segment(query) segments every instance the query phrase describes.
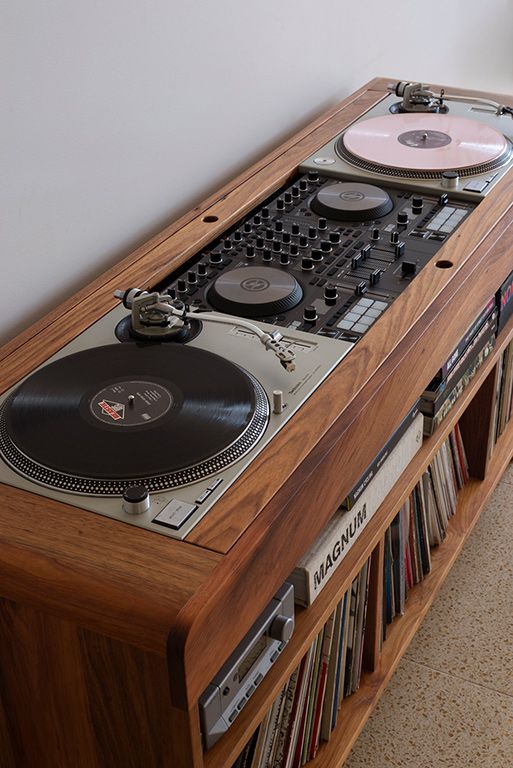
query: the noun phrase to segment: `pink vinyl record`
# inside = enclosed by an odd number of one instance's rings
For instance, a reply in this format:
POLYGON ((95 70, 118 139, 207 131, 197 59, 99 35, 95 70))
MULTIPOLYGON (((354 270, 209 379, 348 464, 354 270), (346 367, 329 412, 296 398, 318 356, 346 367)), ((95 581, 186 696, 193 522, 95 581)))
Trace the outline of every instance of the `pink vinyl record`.
POLYGON ((442 171, 446 169, 468 168, 493 161, 507 151, 508 143, 502 134, 481 122, 456 116, 424 113, 381 116, 362 121, 350 127, 343 136, 344 147, 352 154, 364 160, 384 166, 402 169, 442 171))

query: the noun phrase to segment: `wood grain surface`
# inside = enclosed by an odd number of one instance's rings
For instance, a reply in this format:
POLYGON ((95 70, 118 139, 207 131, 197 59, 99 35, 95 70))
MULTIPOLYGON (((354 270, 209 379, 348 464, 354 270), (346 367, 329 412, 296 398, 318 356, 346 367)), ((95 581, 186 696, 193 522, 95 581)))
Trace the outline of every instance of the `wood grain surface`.
MULTIPOLYGON (((139 718, 142 733, 128 733, 122 765, 136 766, 129 756, 147 753, 149 767, 202 768, 197 698, 274 594, 453 348, 486 301, 513 268, 513 174, 508 173, 436 255, 454 266, 442 270, 431 262, 229 490, 184 542, 178 542, 16 489, 1 485, 0 528, 1 641, 20 641, 16 657, 12 648, 0 660, 0 738, 5 739, 5 768, 22 757, 37 765, 43 735, 26 747, 22 706, 45 707, 41 720, 49 751, 64 765, 115 765, 116 746, 139 718), (17 689, 9 661, 28 691, 35 690, 33 703, 17 689), (51 722, 64 722, 70 718, 69 734, 50 734, 51 722), (82 757, 72 750, 85 722, 82 757), (57 655, 63 654, 61 679, 57 674, 57 655), (46 656, 49 669, 39 669, 46 656)), ((302 160, 385 96, 388 79, 376 79, 319 118, 0 350, 0 391, 4 391, 114 306, 113 289, 133 285, 152 287, 287 180, 302 160)), ((255 724, 267 704, 261 693, 246 708, 232 734, 206 756, 206 764, 224 768, 244 738, 243 725, 255 724)), ((370 522, 366 534, 351 551, 336 586, 344 589, 364 558, 378 544, 392 512, 389 508, 370 522)), ((479 502, 498 479, 513 437, 508 428, 489 464, 482 491, 472 484, 479 502)), ((297 659, 285 652, 261 689, 270 696, 285 670, 297 659)), ((315 632, 331 604, 320 602, 315 623, 300 621, 296 649, 315 632)), ((414 477, 407 474, 387 501, 398 500, 414 477)), ((367 651, 369 666, 376 665, 377 645, 367 651)), ((432 451, 442 433, 425 443, 432 451)), ((374 701, 373 685, 361 694, 374 701)), ((489 407, 490 387, 481 395, 489 407)), ((315 764, 332 765, 321 757, 322 751, 315 764)), ((486 424, 479 422, 480 433, 486 433, 486 424)))

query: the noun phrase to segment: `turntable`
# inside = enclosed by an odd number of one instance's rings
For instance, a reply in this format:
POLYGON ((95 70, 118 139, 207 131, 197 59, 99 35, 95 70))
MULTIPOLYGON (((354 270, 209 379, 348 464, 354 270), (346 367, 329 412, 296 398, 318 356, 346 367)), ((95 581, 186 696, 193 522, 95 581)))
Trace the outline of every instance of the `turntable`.
POLYGON ((511 108, 485 99, 446 94, 442 89, 438 95, 421 83, 400 82, 395 86, 390 86, 391 94, 304 162, 301 167, 305 170, 322 170, 324 174, 360 179, 388 182, 414 190, 427 191, 454 190, 463 199, 480 199, 486 195, 510 167, 513 161, 513 125, 511 108))
POLYGON ((135 290, 128 293, 125 303, 109 313, 4 396, 0 408, 0 481, 175 538, 184 538, 353 346, 349 343, 333 346, 326 338, 313 338, 301 332, 278 334, 270 327, 209 313, 208 318, 183 320, 184 310, 166 304, 167 297, 135 290), (134 317, 132 333, 127 333, 127 308, 135 304, 134 317), (168 311, 169 322, 163 321, 163 309, 168 311))

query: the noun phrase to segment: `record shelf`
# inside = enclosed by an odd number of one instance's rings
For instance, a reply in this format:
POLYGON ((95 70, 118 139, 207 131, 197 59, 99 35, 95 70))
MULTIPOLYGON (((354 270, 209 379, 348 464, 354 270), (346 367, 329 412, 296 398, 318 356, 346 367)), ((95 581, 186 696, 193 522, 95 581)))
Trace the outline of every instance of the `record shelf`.
MULTIPOLYGON (((372 553, 371 582, 375 591, 366 634, 365 671, 359 691, 344 701, 336 730, 311 763, 312 768, 341 766, 513 454, 513 431, 510 423, 489 456, 488 446, 498 357, 513 334, 513 320, 500 334, 497 345, 439 429, 424 444, 313 605, 297 611, 295 632, 286 648, 228 732, 206 754, 202 751, 197 703, 203 689, 252 624, 447 357, 484 304, 513 268, 513 174, 509 172, 341 364, 337 367, 183 543, 171 540, 8 486, 0 487, 0 751, 2 768, 154 768, 229 768, 366 558, 372 553), (469 457, 472 479, 462 491, 444 543, 433 552, 433 570, 409 595, 405 614, 390 625, 382 650, 380 590, 384 531, 452 427, 459 421, 469 457)), ((112 307, 114 289, 131 285, 151 287, 276 189, 294 172, 299 162, 385 96, 388 79, 375 79, 303 130, 0 350, 0 391, 5 391, 112 307)))

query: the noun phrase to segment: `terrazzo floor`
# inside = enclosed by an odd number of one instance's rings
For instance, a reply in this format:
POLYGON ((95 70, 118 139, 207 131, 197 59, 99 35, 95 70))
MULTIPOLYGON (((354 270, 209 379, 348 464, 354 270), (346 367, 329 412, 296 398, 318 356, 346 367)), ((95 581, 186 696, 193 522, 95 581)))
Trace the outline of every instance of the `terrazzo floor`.
POLYGON ((346 762, 343 768, 513 768, 513 467, 512 463, 495 491, 430 610, 346 762))

